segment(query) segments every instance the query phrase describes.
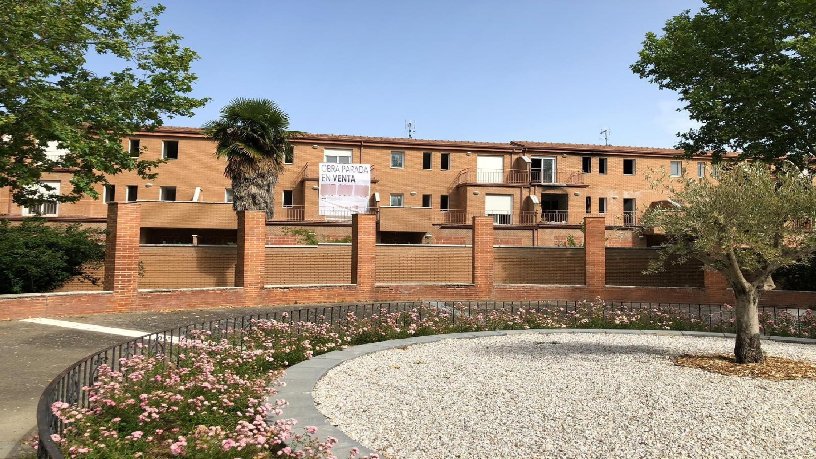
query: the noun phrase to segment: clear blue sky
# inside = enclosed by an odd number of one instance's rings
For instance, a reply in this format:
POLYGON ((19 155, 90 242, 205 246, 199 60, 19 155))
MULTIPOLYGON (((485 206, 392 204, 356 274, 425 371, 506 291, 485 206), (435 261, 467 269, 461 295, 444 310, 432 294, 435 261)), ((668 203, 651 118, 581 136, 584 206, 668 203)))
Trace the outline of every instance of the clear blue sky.
POLYGON ((218 109, 234 97, 265 97, 276 101, 290 116, 292 129, 320 133, 403 137, 405 119, 415 120, 418 138, 493 141, 526 140, 579 143, 602 143, 601 127, 611 129, 610 144, 667 147, 676 144, 676 132, 690 126, 687 116, 675 112, 677 96, 638 78, 630 71, 646 31, 660 31, 667 18, 685 9, 698 10, 701 4, 697 0, 555 1, 366 1, 163 0, 167 7, 161 25, 183 36, 186 44, 202 56, 193 66, 199 77, 194 94, 213 99, 193 117, 168 120, 169 125, 197 126, 218 116, 218 109))

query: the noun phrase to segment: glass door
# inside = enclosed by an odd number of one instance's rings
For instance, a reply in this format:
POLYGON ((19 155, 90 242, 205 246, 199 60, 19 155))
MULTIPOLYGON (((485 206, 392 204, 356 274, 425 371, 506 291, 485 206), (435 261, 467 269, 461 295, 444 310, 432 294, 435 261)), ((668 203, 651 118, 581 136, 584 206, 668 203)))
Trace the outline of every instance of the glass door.
POLYGON ((534 183, 556 183, 556 157, 533 157, 531 160, 531 178, 534 183))

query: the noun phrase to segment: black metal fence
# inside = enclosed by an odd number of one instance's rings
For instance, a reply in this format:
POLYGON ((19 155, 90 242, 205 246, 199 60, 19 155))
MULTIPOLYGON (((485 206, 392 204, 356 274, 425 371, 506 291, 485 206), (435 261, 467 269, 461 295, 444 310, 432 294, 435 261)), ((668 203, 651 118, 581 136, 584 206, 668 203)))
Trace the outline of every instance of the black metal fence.
MULTIPOLYGON (((275 308, 266 312, 181 326, 153 333, 118 344, 90 355, 70 366, 53 379, 41 395, 37 409, 37 426, 39 437, 38 458, 60 459, 64 456, 50 435, 63 433, 63 426, 58 417, 52 413, 51 406, 56 402, 64 402, 88 408, 88 393, 82 387, 90 386, 96 381, 99 367, 104 364, 117 372, 120 367, 120 359, 142 354, 161 354, 172 361, 177 359, 180 351, 178 344, 180 339, 197 330, 215 332, 221 337, 243 345, 244 332, 252 328, 257 320, 274 320, 292 323, 322 321, 334 325, 346 319, 350 313, 361 319, 382 312, 392 313, 408 311, 422 306, 447 312, 453 322, 475 314, 499 310, 514 313, 522 309, 549 312, 566 318, 592 303, 560 300, 519 302, 487 301, 443 301, 387 302, 300 307, 295 309, 275 308)), ((627 312, 663 315, 693 321, 698 329, 713 331, 728 331, 728 324, 733 318, 733 311, 728 307, 716 304, 690 304, 608 302, 592 305, 595 315, 607 320, 618 312, 627 312)), ((761 314, 776 320, 784 315, 788 321, 796 321, 792 334, 802 334, 802 315, 806 310, 790 307, 761 307, 761 314)))

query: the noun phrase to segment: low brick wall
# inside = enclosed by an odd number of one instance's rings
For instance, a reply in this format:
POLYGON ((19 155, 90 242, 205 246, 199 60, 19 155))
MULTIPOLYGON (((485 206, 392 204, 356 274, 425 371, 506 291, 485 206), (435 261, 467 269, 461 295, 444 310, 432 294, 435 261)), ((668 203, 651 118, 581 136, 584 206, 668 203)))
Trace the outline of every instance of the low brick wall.
POLYGON ((500 284, 530 284, 553 285, 585 285, 585 257, 583 248, 520 247, 495 247, 494 252, 494 267, 495 283, 500 284))
POLYGON ((9 295, 0 295, 0 320, 13 320, 33 317, 56 316, 94 314, 99 313, 112 312, 115 308, 113 292, 101 292, 79 292, 9 295))
POLYGON ((236 258, 236 246, 182 246, 162 245, 152 246, 142 245, 140 249, 140 260, 143 274, 139 279, 139 289, 148 289, 228 287, 234 286, 236 258))
POLYGON ((647 248, 606 248, 606 285, 656 287, 696 287, 701 288, 705 285, 702 265, 699 261, 691 260, 679 265, 670 263, 664 266, 662 271, 649 274, 642 273, 649 268, 650 262, 658 259, 659 249, 647 248))
POLYGON ((470 283, 472 279, 472 248, 464 246, 406 245, 376 245, 376 283, 415 283, 419 282, 436 283, 470 283))
POLYGON ((351 284, 351 244, 336 244, 327 245, 321 244, 316 246, 298 246, 266 247, 265 285, 339 284, 351 284))

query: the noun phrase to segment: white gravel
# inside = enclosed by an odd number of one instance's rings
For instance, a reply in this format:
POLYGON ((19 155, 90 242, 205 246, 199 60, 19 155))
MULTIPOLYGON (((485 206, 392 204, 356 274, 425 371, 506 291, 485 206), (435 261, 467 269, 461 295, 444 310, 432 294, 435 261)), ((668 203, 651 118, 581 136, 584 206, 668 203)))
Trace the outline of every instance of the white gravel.
MULTIPOLYGON (((806 380, 776 382, 748 378, 728 377, 673 365, 669 356, 685 353, 728 353, 734 348, 732 339, 668 336, 608 334, 529 334, 469 339, 453 339, 379 352, 344 362, 319 381, 313 394, 318 409, 352 438, 389 458, 412 458, 677 457, 816 457, 816 381, 806 380)), ((771 355, 816 361, 816 346, 763 342, 764 350, 771 355)))

